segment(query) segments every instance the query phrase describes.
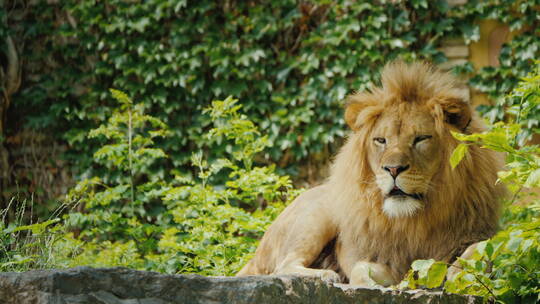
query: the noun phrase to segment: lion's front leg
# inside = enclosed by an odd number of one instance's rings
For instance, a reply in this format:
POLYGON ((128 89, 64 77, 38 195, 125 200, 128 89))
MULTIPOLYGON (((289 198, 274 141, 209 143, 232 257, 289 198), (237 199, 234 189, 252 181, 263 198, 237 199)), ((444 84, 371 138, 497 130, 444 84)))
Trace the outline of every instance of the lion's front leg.
POLYGON ((310 268, 315 259, 320 255, 323 248, 335 234, 334 229, 331 229, 331 224, 325 221, 321 221, 322 217, 312 218, 307 216, 302 219, 300 226, 302 233, 290 236, 284 251, 284 258, 276 266, 273 274, 289 274, 309 276, 314 276, 328 282, 340 282, 340 277, 336 272, 330 269, 320 269, 310 268))
POLYGON ((364 261, 359 261, 353 266, 350 276, 350 285, 372 286, 377 285, 385 286, 389 286, 397 283, 393 278, 389 267, 383 264, 364 261))
POLYGON ((327 201, 325 196, 328 191, 323 186, 314 188, 303 193, 289 206, 279 216, 266 232, 253 258, 238 274, 240 276, 266 274, 293 274, 318 277, 326 281, 339 282, 339 275, 330 269, 317 269, 309 268, 321 253, 323 249, 337 234, 337 228, 332 219, 331 212, 326 205, 327 201))

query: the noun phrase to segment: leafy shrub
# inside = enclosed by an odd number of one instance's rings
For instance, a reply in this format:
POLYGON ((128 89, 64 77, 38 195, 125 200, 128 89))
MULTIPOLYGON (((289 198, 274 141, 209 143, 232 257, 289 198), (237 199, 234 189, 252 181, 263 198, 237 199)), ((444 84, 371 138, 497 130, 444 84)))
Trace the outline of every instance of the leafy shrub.
POLYGON ((98 241, 113 240, 137 240, 137 245, 143 253, 154 248, 156 242, 154 238, 161 233, 159 219, 166 210, 158 198, 157 192, 164 186, 163 175, 149 174, 148 168, 159 159, 166 157, 165 151, 154 147, 154 141, 159 137, 169 136, 170 132, 164 123, 158 119, 144 114, 144 110, 141 104, 135 105, 123 92, 111 90, 113 96, 119 103, 118 110, 114 111, 107 123, 89 132, 88 138, 102 137, 109 141, 94 153, 95 161, 105 167, 109 173, 103 177, 96 176, 82 180, 68 193, 68 199, 71 203, 76 202, 82 205, 83 212, 71 212, 67 218, 67 224, 78 228, 81 237, 98 241))
MULTIPOLYGON (((508 206, 503 219, 504 229, 498 233, 494 237, 479 244, 472 258, 468 260, 459 259, 462 270, 451 280, 444 282, 444 289, 450 292, 480 295, 493 300, 506 303, 532 303, 540 301, 540 200, 537 196, 528 206, 513 205, 523 188, 540 187, 540 148, 536 145, 521 145, 522 141, 530 131, 528 118, 540 105, 540 64, 537 72, 524 79, 508 98, 514 100, 519 100, 519 104, 515 104, 507 109, 514 119, 507 123, 499 122, 488 132, 468 135, 454 134, 456 138, 463 141, 452 156, 453 165, 457 165, 467 152, 467 145, 478 144, 485 148, 507 153, 507 169, 499 173, 499 179, 507 184, 514 195, 508 206)), ((411 271, 400 286, 411 288, 422 286, 431 288, 440 286, 443 282, 447 267, 444 263, 427 260, 414 261, 411 271)), ((537 134, 539 129, 532 129, 537 134)))
POLYGON ((255 125, 243 115, 237 114, 240 107, 235 100, 230 97, 223 101, 214 101, 211 108, 207 109, 216 126, 208 132, 208 140, 215 141, 230 140, 235 144, 230 146, 230 158, 219 158, 211 164, 202 159, 201 153, 193 155, 192 162, 198 169, 198 179, 193 179, 177 175, 172 186, 163 193, 163 199, 173 217, 175 225, 166 230, 158 245, 161 255, 150 258, 160 270, 170 272, 180 268, 182 272, 194 272, 207 275, 232 275, 246 262, 247 253, 254 251, 260 238, 268 226, 281 211, 288 200, 294 198, 297 191, 293 191, 289 177, 274 174, 274 166, 266 167, 253 167, 252 161, 255 154, 262 151, 268 144, 267 137, 261 135, 255 125), (224 185, 214 186, 210 184, 212 176, 223 170, 227 170, 229 179, 224 185), (255 211, 250 213, 245 209, 255 211))
POLYGON ((297 191, 293 191, 289 177, 276 175, 274 166, 254 166, 253 161, 254 156, 268 146, 268 140, 246 116, 239 113, 241 106, 230 97, 223 101, 215 101, 207 111, 216 126, 207 133, 208 144, 215 142, 227 143, 229 158, 219 158, 211 163, 203 159, 202 153, 194 153, 191 161, 198 171, 197 177, 176 171, 168 173, 175 176, 172 182, 165 182, 160 176, 149 176, 145 167, 168 155, 163 150, 153 147, 155 138, 168 135, 169 131, 162 121, 144 114, 141 104, 135 105, 123 92, 112 90, 113 96, 121 104, 106 123, 88 133, 90 137, 103 136, 110 141, 93 154, 96 161, 118 176, 115 180, 96 177, 86 178, 70 191, 68 199, 81 205, 82 211, 68 214, 65 223, 71 230, 75 229, 76 235, 69 233, 54 246, 58 252, 57 264, 64 267, 80 265, 107 266, 124 266, 166 272, 193 272, 210 275, 229 275, 235 273, 255 249, 258 241, 267 227, 297 191), (214 177, 221 171, 227 173, 228 181, 224 184, 215 184, 214 177))

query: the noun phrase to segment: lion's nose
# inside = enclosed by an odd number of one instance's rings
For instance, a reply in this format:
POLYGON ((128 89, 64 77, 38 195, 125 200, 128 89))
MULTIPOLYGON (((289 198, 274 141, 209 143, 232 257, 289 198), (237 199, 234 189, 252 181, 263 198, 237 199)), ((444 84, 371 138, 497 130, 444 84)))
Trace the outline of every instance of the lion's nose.
POLYGON ((383 166, 383 169, 389 172, 393 178, 395 178, 402 172, 408 169, 409 167, 409 165, 405 165, 407 166, 383 166))

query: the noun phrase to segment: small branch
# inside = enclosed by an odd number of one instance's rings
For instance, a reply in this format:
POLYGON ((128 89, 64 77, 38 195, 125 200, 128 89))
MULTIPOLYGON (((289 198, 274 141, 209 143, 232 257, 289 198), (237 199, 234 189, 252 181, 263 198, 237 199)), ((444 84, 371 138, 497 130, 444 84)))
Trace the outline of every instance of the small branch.
POLYGON ((133 211, 134 209, 134 181, 133 176, 132 155, 132 121, 131 104, 128 108, 129 121, 128 122, 128 148, 129 170, 130 175, 131 197, 131 205, 133 211))
MULTIPOLYGON (((17 50, 11 36, 6 36, 6 46, 7 44, 6 52, 7 62, 6 77, 4 85, 6 90, 5 94, 11 95, 17 91, 20 86, 21 82, 21 74, 20 72, 21 68, 18 55, 17 50)), ((9 105, 8 103, 6 109, 9 105)))
POLYGON ((473 275, 478 282, 486 289, 493 298, 495 301, 497 297, 496 297, 491 289, 481 281, 477 275, 478 274, 476 274, 472 272, 468 271, 469 273, 473 274, 473 275))
POLYGON ((517 199, 518 194, 522 191, 523 187, 523 185, 521 185, 519 189, 515 192, 509 204, 509 205, 513 205, 517 199))

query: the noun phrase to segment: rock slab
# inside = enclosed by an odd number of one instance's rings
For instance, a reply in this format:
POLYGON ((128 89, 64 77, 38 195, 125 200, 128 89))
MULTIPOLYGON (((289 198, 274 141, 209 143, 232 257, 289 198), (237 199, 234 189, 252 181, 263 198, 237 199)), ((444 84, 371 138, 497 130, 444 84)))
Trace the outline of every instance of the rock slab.
POLYGON ((449 304, 482 303, 482 299, 478 297, 457 295, 423 290, 404 291, 370 288, 354 288, 347 285, 326 283, 316 278, 285 276, 220 277, 207 277, 196 275, 169 275, 123 268, 100 268, 78 267, 73 269, 57 270, 43 270, 18 273, 0 273, 0 303, 13 304, 126 304, 213 303, 254 303, 258 304, 269 303, 381 303, 434 303, 449 304))

